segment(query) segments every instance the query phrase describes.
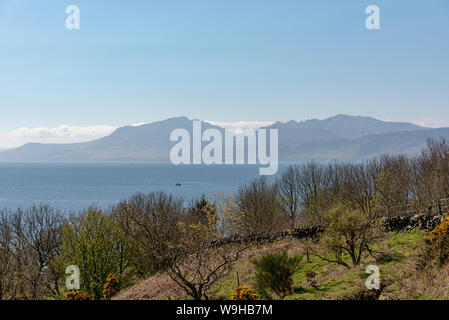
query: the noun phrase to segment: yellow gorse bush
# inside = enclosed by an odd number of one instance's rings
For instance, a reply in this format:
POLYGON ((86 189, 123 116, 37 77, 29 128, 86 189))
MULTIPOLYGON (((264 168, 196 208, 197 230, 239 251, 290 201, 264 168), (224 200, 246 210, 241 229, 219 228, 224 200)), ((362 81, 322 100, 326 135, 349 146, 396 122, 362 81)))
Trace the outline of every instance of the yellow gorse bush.
POLYGON ((108 300, 110 299, 118 293, 119 293, 120 287, 119 282, 117 278, 114 274, 109 274, 107 277, 102 294, 103 294, 104 299, 108 300))
POLYGON ((67 293, 65 300, 92 300, 92 298, 89 293, 81 291, 71 291, 67 293))
POLYGON ((235 292, 231 295, 230 300, 257 300, 259 297, 259 295, 251 290, 248 286, 240 286, 235 288, 235 292))
POLYGON ((433 246, 437 257, 440 264, 445 264, 449 259, 449 218, 445 218, 435 229, 431 231, 429 239, 433 246))
POLYGON ((431 231, 429 239, 432 244, 437 247, 438 247, 445 237, 449 237, 449 217, 445 219, 444 219, 441 224, 431 231))

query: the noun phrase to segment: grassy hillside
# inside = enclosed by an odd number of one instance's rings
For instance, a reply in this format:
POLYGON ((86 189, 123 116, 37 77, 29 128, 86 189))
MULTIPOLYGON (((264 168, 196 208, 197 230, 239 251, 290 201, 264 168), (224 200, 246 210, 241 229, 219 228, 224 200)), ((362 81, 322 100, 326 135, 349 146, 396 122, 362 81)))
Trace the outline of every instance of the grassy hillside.
MULTIPOLYGON (((311 256, 309 263, 304 255, 302 267, 294 276, 294 293, 284 298, 290 300, 333 299, 361 299, 368 294, 376 296, 373 292, 368 292, 365 288, 365 280, 369 275, 365 273, 366 266, 373 264, 380 268, 381 286, 385 286, 378 299, 449 299, 449 268, 436 267, 429 256, 429 248, 426 242, 429 232, 418 230, 407 232, 380 234, 376 245, 372 248, 375 252, 375 257, 369 256, 365 258, 360 266, 350 269, 311 256), (316 272, 317 287, 310 286, 306 279, 306 270, 312 270, 316 272)), ((251 260, 264 254, 284 249, 291 253, 304 254, 304 244, 297 240, 285 240, 274 244, 254 247, 246 252, 240 261, 234 264, 233 270, 226 279, 216 284, 209 293, 210 299, 228 299, 239 279, 241 285, 247 285, 254 289, 254 282, 253 278, 254 270, 251 260)), ((176 290, 167 276, 159 274, 141 282, 132 288, 121 293, 116 299, 188 299, 183 293, 176 290)))

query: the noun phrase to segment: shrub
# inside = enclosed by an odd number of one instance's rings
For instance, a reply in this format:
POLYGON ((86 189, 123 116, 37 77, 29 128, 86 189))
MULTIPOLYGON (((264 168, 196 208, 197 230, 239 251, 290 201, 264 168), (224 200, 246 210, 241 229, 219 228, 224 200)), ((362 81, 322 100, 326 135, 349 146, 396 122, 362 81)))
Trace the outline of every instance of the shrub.
POLYGON ((295 255, 290 258, 288 254, 285 250, 283 251, 265 255, 258 259, 252 261, 256 267, 255 278, 257 286, 260 292, 268 296, 268 291, 272 291, 277 295, 282 298, 289 294, 293 293, 293 281, 292 277, 299 269, 302 256, 295 255))
POLYGON ((65 301, 66 300, 92 300, 92 298, 89 293, 81 291, 72 291, 67 293, 65 301))
POLYGON ((102 294, 103 294, 104 299, 109 300, 118 293, 119 293, 120 287, 119 281, 118 281, 117 277, 113 274, 109 274, 106 280, 102 294))
POLYGON ((252 291, 249 287, 245 286, 239 286, 235 288, 235 292, 231 295, 230 300, 257 300, 259 296, 258 294, 252 291))
POLYGON ((442 221, 443 222, 431 231, 429 239, 433 246, 436 251, 437 256, 440 263, 444 263, 448 260, 449 256, 449 218, 447 218, 442 221))

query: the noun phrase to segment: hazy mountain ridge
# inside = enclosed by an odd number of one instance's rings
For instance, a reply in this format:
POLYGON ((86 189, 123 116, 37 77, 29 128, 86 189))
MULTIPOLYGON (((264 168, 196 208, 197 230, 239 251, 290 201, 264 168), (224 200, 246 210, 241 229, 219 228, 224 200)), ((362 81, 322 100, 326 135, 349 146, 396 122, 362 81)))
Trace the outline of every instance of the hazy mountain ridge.
MULTIPOLYGON (((339 115, 323 120, 317 120, 278 122, 266 128, 279 130, 279 161, 301 161, 313 159, 322 160, 358 160, 385 153, 400 153, 411 154, 419 152, 428 137, 437 138, 441 136, 449 138, 449 128, 433 129, 425 128, 409 123, 387 122, 368 117, 358 117, 343 115, 339 115)), ((176 128, 184 128, 192 134, 192 121, 185 117, 176 117, 139 126, 127 126, 119 128, 107 136, 90 142, 66 144, 44 144, 30 143, 18 148, 0 152, 0 161, 5 162, 75 161, 168 161, 170 150, 173 144, 169 140, 170 133, 176 128)), ((225 129, 202 121, 202 129, 215 128, 223 133, 225 129)))
POLYGON ((393 132, 426 130, 424 128, 410 123, 394 122, 387 122, 368 117, 342 115, 338 115, 327 119, 321 120, 314 119, 298 122, 292 120, 285 123, 281 122, 277 122, 268 128, 273 128, 278 130, 283 133, 283 143, 289 143, 309 141, 323 141, 339 139, 356 139, 371 135, 390 133, 393 132))
POLYGON ((414 131, 409 131, 395 132, 368 136, 357 139, 338 139, 322 141, 307 141, 295 144, 280 144, 279 150, 281 161, 303 161, 312 159, 319 160, 361 160, 387 153, 392 154, 406 154, 410 155, 419 153, 425 144, 428 138, 438 138, 442 137, 449 138, 449 128, 442 128, 440 129, 433 129, 414 131))

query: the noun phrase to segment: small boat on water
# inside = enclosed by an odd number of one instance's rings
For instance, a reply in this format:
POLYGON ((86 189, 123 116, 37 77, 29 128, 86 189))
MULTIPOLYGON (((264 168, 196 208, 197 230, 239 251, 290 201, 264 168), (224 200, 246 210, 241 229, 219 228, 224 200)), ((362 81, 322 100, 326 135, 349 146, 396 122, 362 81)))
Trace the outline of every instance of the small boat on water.
POLYGON ((181 186, 181 183, 176 183, 176 186, 181 186))

